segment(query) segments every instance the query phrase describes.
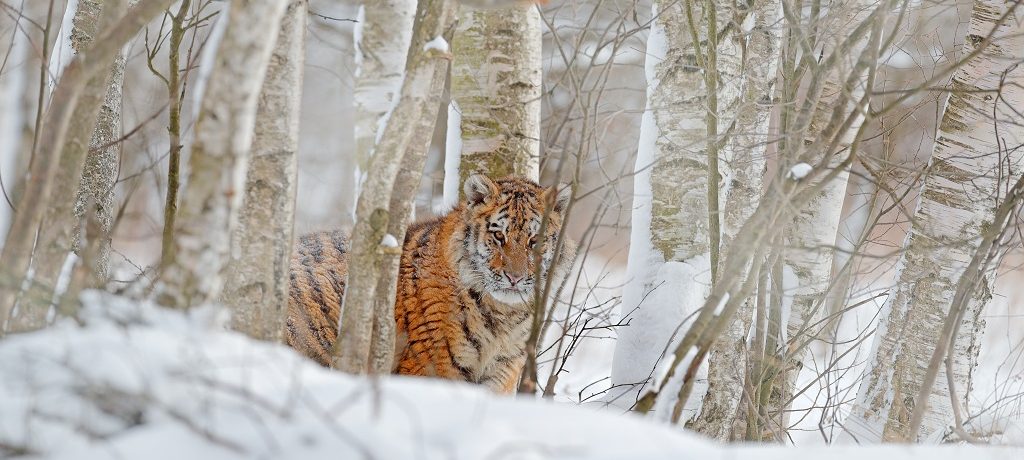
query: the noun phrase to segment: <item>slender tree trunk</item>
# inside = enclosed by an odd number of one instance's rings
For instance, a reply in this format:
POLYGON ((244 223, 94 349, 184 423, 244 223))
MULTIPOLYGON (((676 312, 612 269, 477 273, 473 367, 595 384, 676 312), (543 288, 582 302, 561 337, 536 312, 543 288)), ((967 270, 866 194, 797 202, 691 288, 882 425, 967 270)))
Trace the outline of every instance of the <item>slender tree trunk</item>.
MULTIPOLYGON (((928 406, 919 433, 910 432, 910 418, 958 282, 976 249, 981 234, 993 226, 994 211, 1001 199, 1005 186, 1021 173, 1021 152, 1011 147, 1024 144, 1024 134, 1017 112, 1024 104, 1024 71, 1014 65, 1024 53, 1024 29, 1021 25, 1021 6, 994 0, 975 1, 964 52, 987 46, 985 52, 969 60, 953 77, 950 96, 939 129, 929 169, 904 247, 897 282, 883 307, 867 374, 860 386, 854 409, 844 424, 848 435, 859 442, 937 440, 946 434, 954 416, 945 367, 939 370, 937 382, 928 398, 928 406), (994 30, 990 46, 984 39, 994 30)), ((991 297, 994 273, 988 271, 967 306, 955 345, 951 381, 965 395, 977 357, 983 322, 978 318, 991 297)))
POLYGON ((19 209, 0 257, 0 321, 9 318, 15 298, 24 280, 32 252, 36 232, 42 219, 44 207, 34 205, 39 202, 46 202, 49 198, 59 165, 61 150, 71 122, 71 117, 89 80, 101 72, 107 71, 122 47, 126 43, 159 12, 163 10, 172 0, 143 0, 113 27, 103 33, 89 49, 80 53, 64 71, 63 75, 54 92, 53 101, 49 109, 43 126, 48 135, 41 138, 31 169, 25 192, 19 200, 19 209))
MULTIPOLYGON (((402 88, 370 162, 365 183, 356 207, 356 221, 352 236, 346 292, 341 315, 339 339, 333 352, 332 366, 348 372, 361 373, 386 367, 381 363, 371 363, 371 342, 382 345, 372 353, 380 358, 388 358, 387 348, 394 347, 393 330, 378 323, 378 332, 388 337, 373 339, 375 302, 389 294, 378 292, 382 282, 394 291, 398 271, 393 269, 383 255, 400 252, 404 234, 389 234, 393 192, 400 169, 407 164, 415 164, 406 156, 427 155, 414 144, 419 137, 417 126, 435 123, 441 94, 448 69, 446 60, 450 58, 448 43, 443 37, 448 34, 455 17, 455 0, 424 0, 419 3, 402 88), (390 244, 392 239, 398 244, 390 244)), ((394 315, 388 309, 388 321, 394 315)), ((418 179, 422 168, 413 175, 418 179)))
MULTIPOLYGON (((97 231, 109 230, 112 219, 111 208, 111 193, 116 174, 116 146, 99 148, 119 137, 120 124, 120 110, 125 58, 123 52, 117 55, 109 72, 98 75, 89 81, 72 117, 59 162, 59 167, 38 235, 31 265, 33 275, 30 286, 19 303, 18 314, 12 318, 11 331, 23 331, 37 329, 44 326, 58 289, 58 279, 70 253, 77 250, 80 217, 84 214, 85 201, 91 201, 100 227, 97 231)), ((104 30, 121 16, 127 7, 127 1, 115 1, 79 0, 70 35, 72 49, 78 54, 90 45, 99 31, 104 30)), ((106 275, 106 244, 97 246, 93 268, 101 280, 106 275)))
POLYGON ((251 159, 246 179, 244 205, 240 211, 238 226, 234 232, 232 257, 227 266, 223 302, 233 308, 232 327, 254 338, 273 341, 282 341, 288 300, 289 270, 294 222, 300 106, 302 89, 307 8, 307 0, 290 0, 283 19, 260 95, 256 116, 251 159))
POLYGON ((222 285, 222 270, 228 262, 230 237, 237 221, 237 212, 245 192, 245 177, 249 161, 260 91, 285 9, 288 4, 288 0, 238 0, 231 3, 224 37, 219 45, 215 62, 202 101, 189 163, 190 177, 182 198, 176 223, 173 249, 161 272, 158 299, 164 305, 179 308, 187 308, 218 298, 222 285))
POLYGON ((357 193, 353 195, 353 202, 357 201, 360 182, 365 174, 381 128, 381 122, 393 105, 400 92, 412 33, 417 1, 413 0, 377 0, 365 2, 361 8, 359 22, 355 26, 355 41, 356 63, 354 99, 356 114, 355 128, 357 193))
MULTIPOLYGON (((639 151, 635 166, 633 216, 628 265, 630 281, 624 291, 622 316, 630 325, 619 330, 611 377, 613 388, 622 388, 609 396, 618 406, 632 407, 666 351, 685 329, 693 313, 705 302, 714 277, 719 235, 719 151, 722 135, 730 127, 739 93, 740 50, 737 42, 721 37, 732 17, 731 4, 707 2, 654 2, 652 27, 647 46, 648 99, 641 128, 639 151)), ((658 399, 657 418, 687 421, 695 415, 708 384, 705 378, 698 378, 698 392, 680 413, 671 397, 658 399)), ((669 381, 670 394, 674 397, 683 380, 669 381)))
POLYGON ((164 218, 161 245, 161 267, 172 259, 170 254, 173 249, 174 232, 180 184, 181 138, 181 118, 182 100, 184 96, 182 74, 180 67, 181 46, 185 33, 185 20, 191 5, 191 0, 181 0, 177 12, 170 16, 170 32, 168 42, 168 73, 166 80, 168 99, 168 124, 167 128, 169 140, 168 165, 168 177, 164 208, 164 218))
MULTIPOLYGON (((355 132, 357 169, 355 178, 357 193, 353 194, 353 201, 358 202, 360 186, 368 167, 383 121, 399 96, 413 32, 416 2, 412 0, 389 0, 380 2, 369 2, 362 7, 361 24, 357 26, 356 60, 357 64, 355 100, 356 116, 355 132)), ((390 373, 394 354, 394 324, 392 320, 395 293, 388 277, 380 277, 377 288, 379 294, 374 304, 372 341, 370 345, 370 371, 379 374, 390 373)), ((395 183, 396 189, 405 186, 414 191, 419 182, 418 178, 423 168, 421 163, 418 168, 409 171, 404 164, 395 183)), ((406 220, 400 218, 401 214, 391 211, 387 233, 394 235, 404 234, 406 220)), ((382 254, 383 266, 397 268, 399 254, 382 254)), ((395 189, 390 203, 412 201, 395 189)), ((417 154, 407 156, 418 159, 417 154)), ((410 145, 421 145, 414 141, 410 145)))
POLYGON ((453 43, 454 60, 452 64, 451 91, 461 134, 458 180, 459 185, 472 174, 483 173, 495 179, 511 175, 524 176, 537 181, 539 170, 541 85, 541 19, 536 7, 524 5, 498 10, 463 9, 453 43))
MULTIPOLYGON (((778 62, 779 32, 775 25, 779 17, 778 7, 773 1, 757 0, 748 10, 738 10, 733 23, 742 23, 749 14, 754 25, 748 33, 729 35, 743 50, 742 94, 733 131, 723 150, 726 190, 722 215, 722 252, 725 253, 741 227, 752 215, 760 199, 766 166, 766 152, 771 104, 778 62)), ((716 341, 711 350, 708 365, 708 390, 701 406, 700 415, 688 426, 693 430, 722 441, 728 440, 739 410, 746 380, 747 334, 751 326, 754 299, 748 299, 734 319, 730 322, 725 334, 716 341)), ((719 57, 719 63, 733 56, 723 55, 719 57)))

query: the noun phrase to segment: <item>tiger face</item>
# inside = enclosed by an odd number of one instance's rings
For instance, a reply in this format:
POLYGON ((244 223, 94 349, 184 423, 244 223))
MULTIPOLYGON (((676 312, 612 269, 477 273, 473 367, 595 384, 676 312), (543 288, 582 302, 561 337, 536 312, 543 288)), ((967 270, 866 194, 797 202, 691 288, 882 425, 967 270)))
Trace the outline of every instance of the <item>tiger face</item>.
MULTIPOLYGON (((496 301, 510 305, 522 305, 532 302, 535 288, 543 289, 552 271, 557 237, 562 224, 562 215, 571 196, 567 187, 560 192, 553 188, 545 188, 525 179, 509 178, 493 181, 482 174, 469 177, 464 186, 466 201, 464 212, 467 224, 463 241, 459 274, 465 284, 476 291, 489 294, 496 301), (549 211, 544 233, 540 234, 545 210, 549 211), (538 250, 540 267, 539 278, 537 276, 538 250)), ((556 276, 571 262, 568 250, 563 249, 555 268, 556 276)))

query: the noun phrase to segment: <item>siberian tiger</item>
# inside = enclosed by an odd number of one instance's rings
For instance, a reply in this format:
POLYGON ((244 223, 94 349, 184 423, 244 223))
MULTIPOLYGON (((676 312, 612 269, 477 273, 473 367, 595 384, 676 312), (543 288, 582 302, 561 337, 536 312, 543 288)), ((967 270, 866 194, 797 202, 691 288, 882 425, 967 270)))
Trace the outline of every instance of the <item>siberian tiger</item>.
MULTIPOLYGON (((569 195, 519 177, 493 181, 484 175, 473 175, 464 184, 465 201, 443 216, 410 225, 402 250, 394 316, 397 336, 394 372, 398 374, 428 376, 479 383, 501 393, 514 391, 525 356, 524 350, 532 318, 534 287, 542 289, 549 275, 559 282, 571 263, 573 250, 567 242, 556 258, 556 241, 569 195), (534 247, 541 244, 540 279, 536 279, 534 247), (539 235, 545 207, 550 210, 544 235, 539 235)), ((290 269, 291 280, 286 335, 288 344, 326 366, 337 335, 339 312, 345 288, 347 239, 341 231, 307 234, 298 240, 290 269)))

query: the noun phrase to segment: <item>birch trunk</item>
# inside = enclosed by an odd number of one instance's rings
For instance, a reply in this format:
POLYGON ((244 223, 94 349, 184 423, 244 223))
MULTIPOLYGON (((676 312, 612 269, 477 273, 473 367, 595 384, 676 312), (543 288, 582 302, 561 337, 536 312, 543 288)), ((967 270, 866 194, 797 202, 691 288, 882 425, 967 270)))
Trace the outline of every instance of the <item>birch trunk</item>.
MULTIPOLYGON (((767 0, 756 0, 748 11, 739 11, 736 22, 753 21, 753 28, 746 34, 732 34, 729 38, 737 42, 737 46, 744 48, 741 102, 737 109, 734 131, 723 150, 726 190, 722 212, 722 252, 725 253, 741 227, 753 215, 761 196, 766 164, 766 151, 772 99, 775 84, 778 60, 779 34, 776 24, 780 15, 777 3, 767 0)), ((748 299, 735 318, 731 320, 725 333, 712 347, 708 363, 708 389, 698 417, 688 427, 720 441, 727 441, 737 417, 746 379, 747 333, 750 329, 753 311, 753 301, 748 299)), ((724 55, 719 57, 719 64, 731 56, 724 55)))
POLYGON ((15 297, 24 280, 32 252, 35 235, 41 221, 44 208, 35 203, 46 202, 49 198, 58 169, 61 150, 79 100, 90 79, 109 69, 117 54, 126 43, 159 12, 163 10, 172 0, 143 0, 85 51, 79 53, 64 71, 61 79, 56 88, 43 126, 48 135, 41 139, 33 161, 25 193, 20 197, 17 214, 0 257, 0 320, 5 321, 9 318, 15 297))
MULTIPOLYGON (((710 289, 718 238, 718 161, 719 127, 724 131, 729 126, 738 96, 739 48, 729 38, 716 45, 720 32, 732 17, 731 4, 722 3, 710 10, 699 4, 676 2, 655 2, 652 8, 654 19, 647 46, 648 99, 641 126, 640 143, 635 169, 631 240, 628 261, 629 282, 624 291, 622 316, 630 326, 619 329, 610 382, 620 390, 609 395, 614 405, 632 407, 666 351, 686 327, 689 316, 703 305, 710 289), (701 51, 693 48, 695 34, 701 41, 701 51)), ((688 401, 681 419, 686 420, 697 413, 707 385, 706 378, 698 378, 696 396, 688 401)), ((656 417, 667 419, 676 402, 671 397, 659 398, 656 417)), ((670 382, 666 394, 676 395, 682 380, 670 382)))
POLYGON ((260 94, 256 115, 251 159, 246 179, 244 204, 239 214, 239 222, 233 236, 231 258, 227 265, 225 287, 222 297, 224 303, 232 308, 232 327, 254 338, 271 341, 282 341, 287 307, 295 204, 300 106, 302 89, 307 8, 306 0, 291 0, 283 18, 260 94))
POLYGON ((458 129, 461 134, 458 177, 459 185, 471 175, 481 173, 493 178, 515 175, 537 180, 539 173, 541 97, 541 21, 539 12, 534 6, 523 5, 499 10, 463 9, 453 43, 454 60, 452 64, 451 91, 459 122, 458 129))
POLYGON ((381 128, 381 123, 391 108, 400 91, 412 34, 416 0, 376 0, 363 3, 360 12, 360 21, 355 27, 356 66, 354 100, 356 115, 354 138, 356 147, 356 192, 353 197, 353 202, 357 201, 360 184, 365 174, 381 128))
MULTIPOLYGON (((389 253, 399 253, 404 234, 389 234, 393 195, 400 169, 411 160, 408 156, 426 155, 415 143, 422 134, 417 127, 435 123, 443 85, 447 74, 448 42, 443 38, 454 20, 456 7, 454 0, 426 0, 419 2, 402 88, 384 127, 381 138, 370 161, 366 180, 356 206, 356 220, 352 236, 346 292, 341 314, 339 339, 333 352, 332 366, 351 373, 364 373, 370 370, 377 371, 384 367, 382 363, 371 363, 371 343, 382 345, 372 354, 390 360, 387 350, 394 347, 394 333, 383 321, 378 324, 378 333, 387 337, 374 339, 375 302, 390 294, 379 292, 383 284, 394 291, 397 274, 385 256, 389 253), (389 243, 392 238, 398 243, 394 247, 389 243)), ((392 310, 387 310, 387 319, 391 320, 392 310)))
MULTIPOLYGON (((1001 199, 1003 188, 1020 174, 1021 152, 1003 148, 1024 143, 1024 132, 1015 111, 1024 105, 1024 73, 1015 64, 1024 53, 1024 36, 1019 5, 993 0, 975 1, 965 47, 965 54, 984 46, 986 50, 969 60, 954 75, 951 94, 945 109, 913 222, 905 243, 897 281, 882 310, 867 374, 860 386, 853 412, 844 424, 848 435, 859 442, 937 440, 946 434, 954 416, 945 367, 940 370, 919 433, 910 432, 910 417, 959 279, 972 258, 982 233, 993 225, 994 211, 1001 199), (992 33, 990 45, 983 39, 992 33)), ((966 395, 977 356, 983 324, 979 316, 990 299, 994 273, 989 271, 968 304, 955 345, 951 381, 966 395)))
POLYGON ((158 300, 165 306, 187 308, 218 298, 222 285, 222 270, 228 262, 231 235, 237 222, 237 212, 245 190, 245 179, 250 155, 260 91, 288 0, 237 0, 230 3, 225 34, 218 47, 215 62, 201 102, 189 164, 189 183, 184 192, 176 220, 173 249, 161 270, 158 300))
POLYGON ((18 182, 23 170, 21 163, 27 164, 27 152, 19 149, 23 123, 28 113, 26 107, 21 103, 27 90, 27 80, 24 69, 15 67, 20 63, 25 66, 27 47, 24 39, 17 39, 18 35, 17 28, 19 24, 15 16, 4 14, 0 16, 0 107, 6 108, 0 112, 0 178, 4 191, 4 197, 0 199, 0 243, 4 239, 14 214, 11 204, 17 198, 13 196, 14 184, 18 182))
MULTIPOLYGON (((112 220, 111 208, 113 183, 116 178, 116 146, 101 147, 116 139, 120 130, 120 110, 125 60, 123 51, 117 55, 109 72, 97 76, 89 81, 72 117, 60 159, 58 171, 37 238, 31 265, 33 277, 10 326, 13 331, 35 330, 44 326, 55 298, 60 295, 58 280, 69 254, 78 250, 79 223, 85 211, 85 202, 92 202, 99 232, 108 233, 112 220)), ((71 46, 77 55, 92 43, 97 33, 112 24, 126 9, 127 1, 102 2, 95 0, 79 0, 70 34, 71 46)), ((108 244, 100 244, 97 249, 91 268, 100 280, 105 277, 108 244)))
MULTIPOLYGON (((765 352, 775 356, 769 370, 761 376, 768 380, 765 411, 770 418, 763 434, 781 440, 788 425, 788 409, 794 397, 796 376, 801 368, 811 369, 809 342, 817 339, 824 328, 820 322, 827 304, 826 297, 831 287, 834 250, 850 173, 845 166, 832 178, 823 184, 823 190, 799 208, 784 237, 783 265, 775 288, 783 291, 781 304, 775 307, 778 318, 786 324, 781 325, 779 337, 773 337, 779 347, 765 352)), ((801 162, 830 169, 839 168, 842 155, 851 145, 863 119, 862 113, 844 131, 831 133, 829 128, 855 110, 867 84, 870 67, 876 65, 878 58, 878 29, 885 22, 890 5, 864 0, 851 0, 835 7, 821 27, 828 27, 822 48, 827 54, 839 53, 836 60, 819 71, 825 73, 814 76, 824 79, 819 93, 815 97, 813 113, 805 127, 796 127, 802 142, 790 146, 788 162, 784 163, 779 177, 793 177, 788 168, 801 162), (852 31, 859 26, 868 26, 867 32, 856 36, 852 31)))

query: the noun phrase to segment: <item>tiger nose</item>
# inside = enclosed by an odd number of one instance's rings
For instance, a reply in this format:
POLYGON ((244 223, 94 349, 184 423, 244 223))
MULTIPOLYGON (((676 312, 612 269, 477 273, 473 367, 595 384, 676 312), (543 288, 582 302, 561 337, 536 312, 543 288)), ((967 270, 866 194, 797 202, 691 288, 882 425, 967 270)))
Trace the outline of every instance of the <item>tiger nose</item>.
POLYGON ((506 271, 504 273, 505 277, 509 280, 510 284, 514 286, 525 278, 525 274, 512 274, 506 271))

